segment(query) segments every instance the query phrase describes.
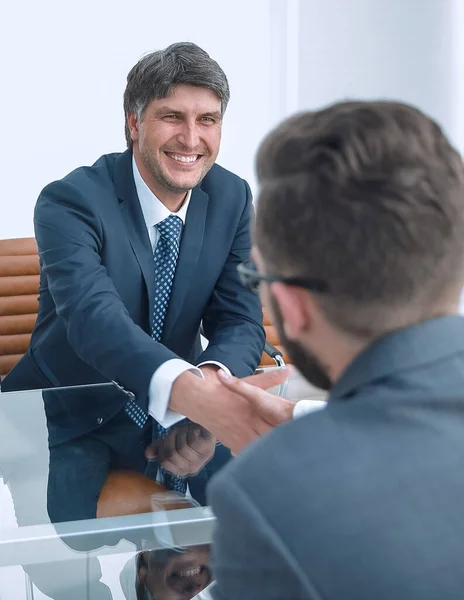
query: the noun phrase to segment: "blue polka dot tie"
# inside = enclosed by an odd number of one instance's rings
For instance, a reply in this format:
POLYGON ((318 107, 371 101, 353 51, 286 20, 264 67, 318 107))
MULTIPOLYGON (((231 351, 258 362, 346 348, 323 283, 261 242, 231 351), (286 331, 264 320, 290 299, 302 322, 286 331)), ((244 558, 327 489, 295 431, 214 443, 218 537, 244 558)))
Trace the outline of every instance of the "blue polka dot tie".
POLYGON ((175 215, 171 215, 157 225, 159 235, 159 239, 154 252, 155 274, 155 283, 156 287, 153 318, 152 323, 152 338, 157 341, 161 342, 164 322, 168 306, 179 253, 180 236, 182 229, 182 220, 175 215))
MULTIPOLYGON (((164 322, 168 306, 179 253, 180 236, 182 229, 182 220, 174 215, 170 215, 156 226, 159 233, 159 238, 154 253, 155 298, 152 325, 152 338, 156 341, 161 342, 164 322)), ((186 483, 184 479, 170 474, 160 467, 161 478, 166 487, 184 494, 186 490, 186 483)), ((144 426, 148 416, 134 401, 130 401, 125 408, 126 412, 140 427, 144 426)), ((154 426, 154 439, 160 439, 166 437, 168 430, 155 421, 154 426)))

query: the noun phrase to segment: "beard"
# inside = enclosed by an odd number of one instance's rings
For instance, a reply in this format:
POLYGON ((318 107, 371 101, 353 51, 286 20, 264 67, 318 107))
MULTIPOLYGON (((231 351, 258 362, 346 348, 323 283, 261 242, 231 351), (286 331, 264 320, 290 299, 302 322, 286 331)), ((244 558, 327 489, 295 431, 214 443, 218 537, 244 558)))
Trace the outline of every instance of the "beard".
POLYGON ((317 388, 327 391, 332 387, 332 383, 326 371, 318 359, 299 342, 289 340, 285 333, 283 323, 283 318, 278 304, 271 292, 270 297, 270 306, 279 338, 285 349, 289 357, 291 362, 295 367, 308 382, 317 388))
MULTIPOLYGON (((199 185, 214 163, 215 159, 204 149, 197 154, 202 154, 203 165, 201 171, 196 176, 192 175, 192 179, 187 183, 183 185, 169 176, 158 159, 147 149, 140 149, 140 153, 141 159, 145 167, 158 182, 171 193, 180 194, 187 192, 199 185)), ((167 151, 175 153, 175 150, 168 149, 167 151)), ((182 153, 184 150, 176 150, 182 153)))

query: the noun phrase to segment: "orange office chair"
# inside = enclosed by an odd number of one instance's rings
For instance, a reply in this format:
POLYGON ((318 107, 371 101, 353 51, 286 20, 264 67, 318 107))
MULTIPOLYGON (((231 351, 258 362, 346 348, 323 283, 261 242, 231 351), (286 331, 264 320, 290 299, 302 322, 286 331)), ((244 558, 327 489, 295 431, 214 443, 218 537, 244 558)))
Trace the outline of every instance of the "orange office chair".
MULTIPOLYGON (((30 238, 0 240, 0 381, 17 363, 28 348, 32 332, 37 316, 40 267, 36 239, 30 238)), ((98 517, 132 514, 151 511, 151 498, 153 494, 166 492, 165 487, 142 475, 128 471, 113 471, 109 475, 101 493, 97 513, 98 517)), ((267 341, 260 368, 267 368, 271 365, 282 366, 287 358, 280 346, 275 328, 270 321, 268 313, 264 307, 264 323, 267 341)))
MULTIPOLYGON (((37 317, 39 278, 40 269, 36 242, 34 238, 24 238, 22 239, 0 240, 0 381, 14 367, 28 348, 33 328, 37 317)), ((151 499, 154 494, 167 493, 166 488, 154 481, 140 474, 129 471, 116 470, 110 473, 102 489, 97 508, 97 517, 119 516, 147 512, 152 512, 151 499)), ((175 503, 168 508, 176 508, 175 503)))
MULTIPOLYGON (((31 237, 6 240, 0 240, 0 381, 9 372, 27 350, 37 316, 39 279, 40 270, 37 246, 35 239, 31 237)), ((263 306, 264 324, 266 335, 266 346, 262 358, 260 368, 272 365, 282 366, 289 359, 280 345, 275 327, 271 323, 267 310, 263 306)))
POLYGON ((36 243, 34 238, 25 238, 10 240, 0 240, 0 379, 4 377, 19 360, 28 348, 31 335, 37 317, 38 303, 39 271, 39 262, 36 243))

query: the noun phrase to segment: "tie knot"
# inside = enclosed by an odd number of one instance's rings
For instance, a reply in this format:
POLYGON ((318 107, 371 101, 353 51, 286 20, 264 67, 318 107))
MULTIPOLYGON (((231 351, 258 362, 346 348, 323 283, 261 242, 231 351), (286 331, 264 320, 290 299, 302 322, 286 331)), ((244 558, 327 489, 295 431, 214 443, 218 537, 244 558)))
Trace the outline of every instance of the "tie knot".
POLYGON ((171 215, 156 225, 161 236, 167 240, 171 241, 178 242, 182 227, 183 224, 181 219, 177 216, 171 215))

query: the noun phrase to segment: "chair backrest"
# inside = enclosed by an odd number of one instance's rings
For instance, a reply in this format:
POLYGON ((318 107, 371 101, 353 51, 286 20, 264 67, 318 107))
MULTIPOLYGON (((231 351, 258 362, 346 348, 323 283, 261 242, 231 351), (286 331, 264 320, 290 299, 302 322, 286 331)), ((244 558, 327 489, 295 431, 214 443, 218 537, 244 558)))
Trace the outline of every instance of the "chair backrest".
POLYGON ((0 240, 0 379, 4 377, 19 360, 27 349, 37 316, 38 304, 39 275, 40 271, 37 245, 34 238, 23 238, 19 239, 0 240))
MULTIPOLYGON (((13 367, 27 350, 34 325, 37 317, 39 280, 40 271, 37 246, 36 241, 33 237, 16 239, 0 240, 0 380, 4 377, 13 367)), ((283 353, 285 360, 288 364, 288 357, 280 345, 277 333, 269 317, 269 313, 264 306, 264 324, 266 332, 266 339, 283 353)), ((264 353, 260 366, 274 365, 274 360, 264 353)))
POLYGON ((183 499, 177 498, 175 494, 169 493, 165 487, 152 479, 134 471, 113 469, 109 474, 99 496, 97 507, 97 518, 101 518, 155 512, 162 509, 157 509, 153 502, 154 496, 168 493, 169 495, 163 503, 163 510, 174 510, 188 507, 183 499))
MULTIPOLYGON (((21 239, 0 240, 0 380, 9 372, 27 350, 32 332, 37 316, 40 266, 35 238, 23 238, 21 239)), ((151 500, 154 494, 167 492, 164 487, 138 473, 111 471, 103 487, 98 504, 97 516, 102 517, 153 511, 151 500)), ((277 334, 269 319, 268 314, 264 308, 264 322, 268 341, 282 350, 278 345, 277 334)), ((262 365, 275 364, 269 356, 263 355, 262 365)), ((174 504, 164 508, 168 510, 178 508, 174 504)))

